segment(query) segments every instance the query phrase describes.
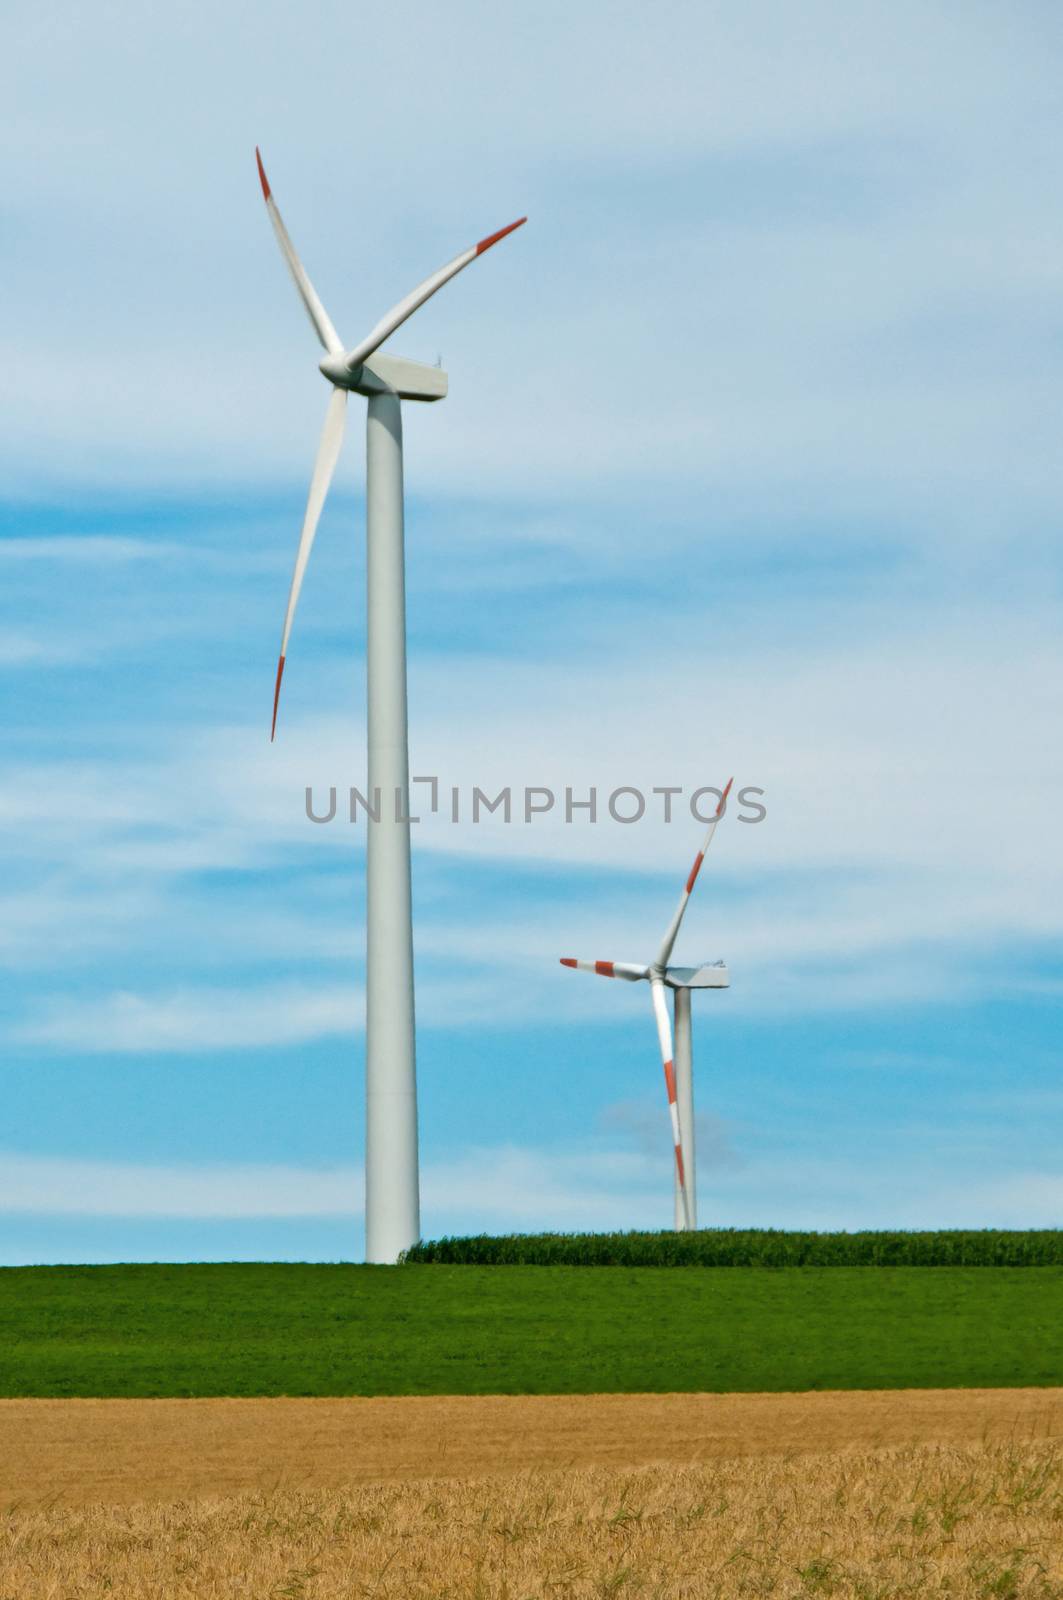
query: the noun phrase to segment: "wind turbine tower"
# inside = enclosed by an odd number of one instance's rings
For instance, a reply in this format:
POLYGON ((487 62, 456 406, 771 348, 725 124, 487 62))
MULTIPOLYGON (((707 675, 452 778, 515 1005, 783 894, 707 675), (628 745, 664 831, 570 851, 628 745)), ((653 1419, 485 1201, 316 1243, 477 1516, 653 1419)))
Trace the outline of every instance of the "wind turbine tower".
POLYGON ((365 1217, 367 1262, 389 1264, 420 1237, 408 761, 403 482, 402 400, 438 401, 447 394, 447 376, 441 369, 380 353, 382 343, 445 283, 527 219, 523 218, 484 238, 437 271, 393 307, 358 345, 346 350, 302 266, 273 199, 259 151, 255 151, 262 191, 275 235, 311 323, 326 353, 318 368, 332 386, 311 481, 285 617, 275 686, 271 738, 275 738, 279 698, 294 614, 317 527, 343 439, 348 393, 366 396, 368 798, 373 812, 367 823, 367 948, 365 1217))
POLYGON ((697 1228, 691 1002, 693 990, 728 988, 730 983, 728 970, 722 960, 693 967, 671 966, 671 957, 691 895, 716 828, 725 810, 733 780, 728 780, 654 960, 650 964, 561 958, 561 965, 631 982, 649 981, 651 996, 666 1087, 674 1152, 674 1226, 678 1232, 697 1228), (670 988, 673 994, 674 1044, 665 991, 670 988))

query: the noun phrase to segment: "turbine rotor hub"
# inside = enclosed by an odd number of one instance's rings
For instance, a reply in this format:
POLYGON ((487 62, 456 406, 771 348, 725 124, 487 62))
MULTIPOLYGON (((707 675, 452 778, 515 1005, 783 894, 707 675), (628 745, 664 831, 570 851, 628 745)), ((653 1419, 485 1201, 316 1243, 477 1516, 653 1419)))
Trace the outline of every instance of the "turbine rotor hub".
POLYGON ((319 370, 335 387, 355 392, 361 385, 364 369, 360 367, 353 372, 347 367, 344 354, 327 354, 318 364, 319 370))

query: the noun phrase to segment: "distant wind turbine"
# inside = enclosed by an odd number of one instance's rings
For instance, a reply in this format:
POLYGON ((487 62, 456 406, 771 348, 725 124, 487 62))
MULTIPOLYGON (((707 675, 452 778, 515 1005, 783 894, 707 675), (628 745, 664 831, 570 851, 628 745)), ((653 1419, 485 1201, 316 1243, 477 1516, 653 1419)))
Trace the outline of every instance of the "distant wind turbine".
POLYGON ((311 481, 285 616, 274 693, 271 738, 275 737, 279 699, 293 620, 317 526, 342 443, 348 391, 367 396, 367 625, 368 787, 371 805, 379 794, 379 817, 367 826, 366 1257, 369 1262, 391 1263, 420 1237, 409 816, 402 434, 401 400, 437 401, 447 394, 447 376, 441 369, 378 353, 384 341, 450 279, 525 221, 523 217, 485 238, 450 261, 397 303, 355 347, 346 350, 301 263, 274 202, 260 154, 256 151, 261 186, 274 232, 312 325, 326 353, 318 367, 332 387, 311 481))
POLYGON ((693 968, 668 965, 689 900, 734 780, 727 783, 654 961, 648 965, 622 962, 560 958, 564 966, 632 982, 649 980, 666 1086, 675 1157, 674 1226, 677 1231, 697 1228, 691 1012, 691 992, 695 989, 720 989, 729 987, 729 972, 722 961, 693 968), (666 987, 673 990, 675 1029, 674 1051, 665 992, 666 987))

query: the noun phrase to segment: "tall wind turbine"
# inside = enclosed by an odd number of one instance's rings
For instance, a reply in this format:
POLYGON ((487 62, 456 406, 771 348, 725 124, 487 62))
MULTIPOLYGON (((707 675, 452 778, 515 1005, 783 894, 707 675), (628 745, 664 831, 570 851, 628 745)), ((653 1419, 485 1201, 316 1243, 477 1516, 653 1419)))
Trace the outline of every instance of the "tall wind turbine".
POLYGON ((560 958, 564 966, 632 982, 649 981, 666 1086, 675 1157, 675 1230, 680 1231, 697 1227, 691 1011, 691 992, 696 989, 720 989, 729 987, 729 972, 722 961, 693 968, 668 965, 689 900, 734 780, 728 780, 654 961, 647 965, 631 963, 560 958), (674 1050, 665 992, 667 987, 673 991, 675 1034, 674 1050))
POLYGON ((256 150, 261 186, 274 233, 325 355, 318 367, 332 387, 310 485, 284 621, 274 695, 271 739, 275 737, 280 690, 294 615, 317 526, 342 443, 348 391, 367 397, 367 666, 369 799, 380 815, 367 823, 366 1260, 390 1264, 420 1236, 409 815, 402 436, 401 400, 437 401, 447 394, 447 376, 441 369, 378 353, 382 343, 444 284, 527 219, 522 218, 486 237, 438 270, 397 303, 355 347, 346 349, 301 264, 274 201, 260 155, 256 150))

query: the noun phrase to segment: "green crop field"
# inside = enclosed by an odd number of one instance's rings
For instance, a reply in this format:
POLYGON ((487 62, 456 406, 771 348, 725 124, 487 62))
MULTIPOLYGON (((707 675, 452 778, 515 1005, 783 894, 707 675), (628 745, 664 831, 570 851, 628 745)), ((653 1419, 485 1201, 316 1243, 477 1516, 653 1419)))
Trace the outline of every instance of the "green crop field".
POLYGON ((458 1236, 420 1242, 406 1253, 406 1261, 417 1264, 440 1263, 457 1265, 782 1267, 947 1266, 1016 1267, 1063 1266, 1063 1229, 820 1232, 768 1229, 717 1228, 686 1231, 458 1236))
POLYGON ((726 1391, 1046 1385, 1063 1384, 1063 1267, 705 1268, 406 1266, 398 1269, 339 1265, 225 1264, 0 1269, 0 1394, 7 1396, 149 1396, 726 1391))

